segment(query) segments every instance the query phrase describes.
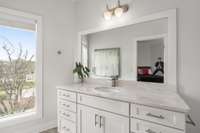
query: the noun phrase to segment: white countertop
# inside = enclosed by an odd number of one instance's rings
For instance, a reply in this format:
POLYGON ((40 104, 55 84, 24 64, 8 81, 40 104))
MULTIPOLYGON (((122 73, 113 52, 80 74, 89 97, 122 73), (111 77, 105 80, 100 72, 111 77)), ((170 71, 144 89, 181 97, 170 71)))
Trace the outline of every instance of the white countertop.
POLYGON ((85 84, 71 84, 73 85, 61 86, 57 86, 58 89, 61 89, 79 93, 107 98, 114 100, 118 100, 121 101, 126 102, 143 105, 165 109, 173 111, 181 112, 185 113, 189 112, 190 108, 189 107, 180 96, 178 93, 171 91, 164 91, 161 89, 154 89, 146 87, 147 88, 135 86, 129 87, 118 87, 114 88, 118 91, 110 92, 103 92, 95 90, 96 87, 101 87, 101 85, 85 84))

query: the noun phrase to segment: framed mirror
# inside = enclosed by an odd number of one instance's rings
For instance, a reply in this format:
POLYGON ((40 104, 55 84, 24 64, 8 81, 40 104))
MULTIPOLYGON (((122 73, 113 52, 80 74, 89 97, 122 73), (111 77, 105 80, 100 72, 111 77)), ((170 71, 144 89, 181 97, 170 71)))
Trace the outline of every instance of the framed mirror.
POLYGON ((79 32, 79 42, 81 49, 81 54, 80 58, 83 63, 88 65, 92 72, 90 76, 92 78, 106 78, 110 77, 114 75, 118 75, 120 80, 125 80, 141 82, 146 82, 164 84, 176 85, 177 81, 177 70, 176 72, 177 55, 176 20, 176 10, 170 10, 158 13, 157 13, 139 18, 122 24, 118 24, 107 27, 99 27, 85 31, 79 32))

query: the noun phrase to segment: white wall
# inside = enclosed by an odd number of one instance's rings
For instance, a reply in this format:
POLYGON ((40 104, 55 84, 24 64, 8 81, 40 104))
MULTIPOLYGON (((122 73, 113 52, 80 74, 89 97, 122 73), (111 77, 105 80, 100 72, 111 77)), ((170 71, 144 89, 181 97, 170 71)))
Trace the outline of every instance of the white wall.
MULTIPOLYGON (((89 49, 89 61, 90 67, 91 69, 94 65, 94 51, 95 49, 116 48, 120 48, 120 60, 121 64, 120 65, 121 71, 121 75, 120 79, 127 80, 136 80, 136 75, 137 75, 136 71, 137 67, 135 63, 137 59, 136 58, 135 53, 136 51, 135 40, 142 37, 146 37, 160 35, 167 34, 167 29, 168 29, 167 25, 167 21, 166 19, 162 19, 162 20, 151 21, 151 22, 132 25, 115 29, 100 32, 91 34, 88 35, 89 49)), ((149 60, 149 63, 151 67, 151 60, 149 60)))
MULTIPOLYGON (((98 26, 106 26, 111 25, 117 23, 122 23, 136 17, 142 16, 153 13, 173 8, 178 8, 178 81, 179 91, 191 108, 191 112, 193 119, 197 122, 197 127, 194 128, 188 125, 187 132, 190 133, 200 133, 200 117, 199 113, 200 109, 200 96, 199 98, 200 90, 199 78, 200 72, 200 61, 198 58, 200 55, 200 36, 199 38, 200 32, 200 18, 199 14, 200 10, 200 0, 133 0, 135 1, 129 0, 123 0, 123 2, 126 1, 130 2, 131 10, 127 14, 122 17, 118 19, 114 19, 114 21, 105 21, 102 16, 102 14, 105 9, 105 1, 101 0, 80 0, 76 2, 76 9, 75 7, 76 15, 76 25, 77 31, 88 30, 86 29, 94 28, 98 26)), ((76 50, 76 54, 78 54, 76 50)))
POLYGON ((73 32, 74 34, 73 26, 74 22, 73 21, 74 14, 73 13, 73 3, 69 0, 0 0, 0 6, 1 6, 13 9, 18 9, 22 11, 33 13, 39 15, 43 16, 43 41, 44 47, 43 51, 44 59, 44 81, 43 96, 44 104, 43 102, 44 107, 43 120, 28 122, 21 125, 16 125, 11 128, 8 127, 0 130, 1 133, 29 133, 33 128, 35 133, 38 131, 34 128, 40 128, 44 125, 47 126, 51 126, 56 124, 56 85, 68 83, 72 81, 73 51, 72 53, 73 45, 73 32), (57 50, 62 50, 62 55, 57 55, 57 50))
POLYGON ((151 50, 151 65, 152 67, 156 65, 155 64, 158 59, 158 57, 161 57, 164 62, 164 44, 165 46, 164 41, 163 39, 159 39, 157 43, 155 42, 154 44, 152 40, 152 44, 151 41, 150 42, 151 44, 149 45, 152 45, 151 50))
POLYGON ((156 39, 154 40, 149 40, 143 41, 139 41, 137 46, 138 48, 138 53, 137 51, 138 58, 137 56, 138 60, 138 66, 151 66, 153 69, 157 60, 158 62, 158 57, 161 57, 163 61, 164 57, 164 40, 162 39, 156 39))
POLYGON ((137 49, 137 65, 140 66, 151 66, 151 49, 150 45, 147 45, 142 42, 138 42, 137 49))

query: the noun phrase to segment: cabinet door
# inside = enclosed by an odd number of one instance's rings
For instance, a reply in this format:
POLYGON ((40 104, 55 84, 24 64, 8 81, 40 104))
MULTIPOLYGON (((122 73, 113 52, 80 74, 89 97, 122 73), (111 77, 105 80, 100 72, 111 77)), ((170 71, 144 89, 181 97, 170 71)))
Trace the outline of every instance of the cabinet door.
POLYGON ((83 106, 82 105, 78 105, 78 126, 77 124, 78 128, 78 133, 102 133, 101 130, 102 130, 99 125, 100 123, 100 118, 99 111, 94 109, 83 106))
POLYGON ((104 131, 103 129, 103 133, 129 133, 129 119, 130 118, 119 115, 114 114, 106 112, 101 112, 100 123, 101 127, 103 127, 104 131))
POLYGON ((119 115, 118 115, 111 113, 107 113, 109 112, 102 111, 88 107, 80 105, 78 105, 78 133, 129 133, 129 119, 130 118, 119 115))

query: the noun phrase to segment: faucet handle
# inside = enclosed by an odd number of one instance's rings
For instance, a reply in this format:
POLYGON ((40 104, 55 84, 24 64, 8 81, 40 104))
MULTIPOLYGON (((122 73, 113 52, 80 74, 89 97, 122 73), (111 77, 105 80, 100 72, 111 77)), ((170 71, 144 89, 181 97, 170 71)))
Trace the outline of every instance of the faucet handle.
POLYGON ((118 75, 115 75, 111 76, 111 79, 114 80, 118 80, 118 75))
POLYGON ((112 83, 112 87, 116 87, 117 86, 117 82, 116 82, 118 79, 118 75, 114 76, 111 76, 112 83))

